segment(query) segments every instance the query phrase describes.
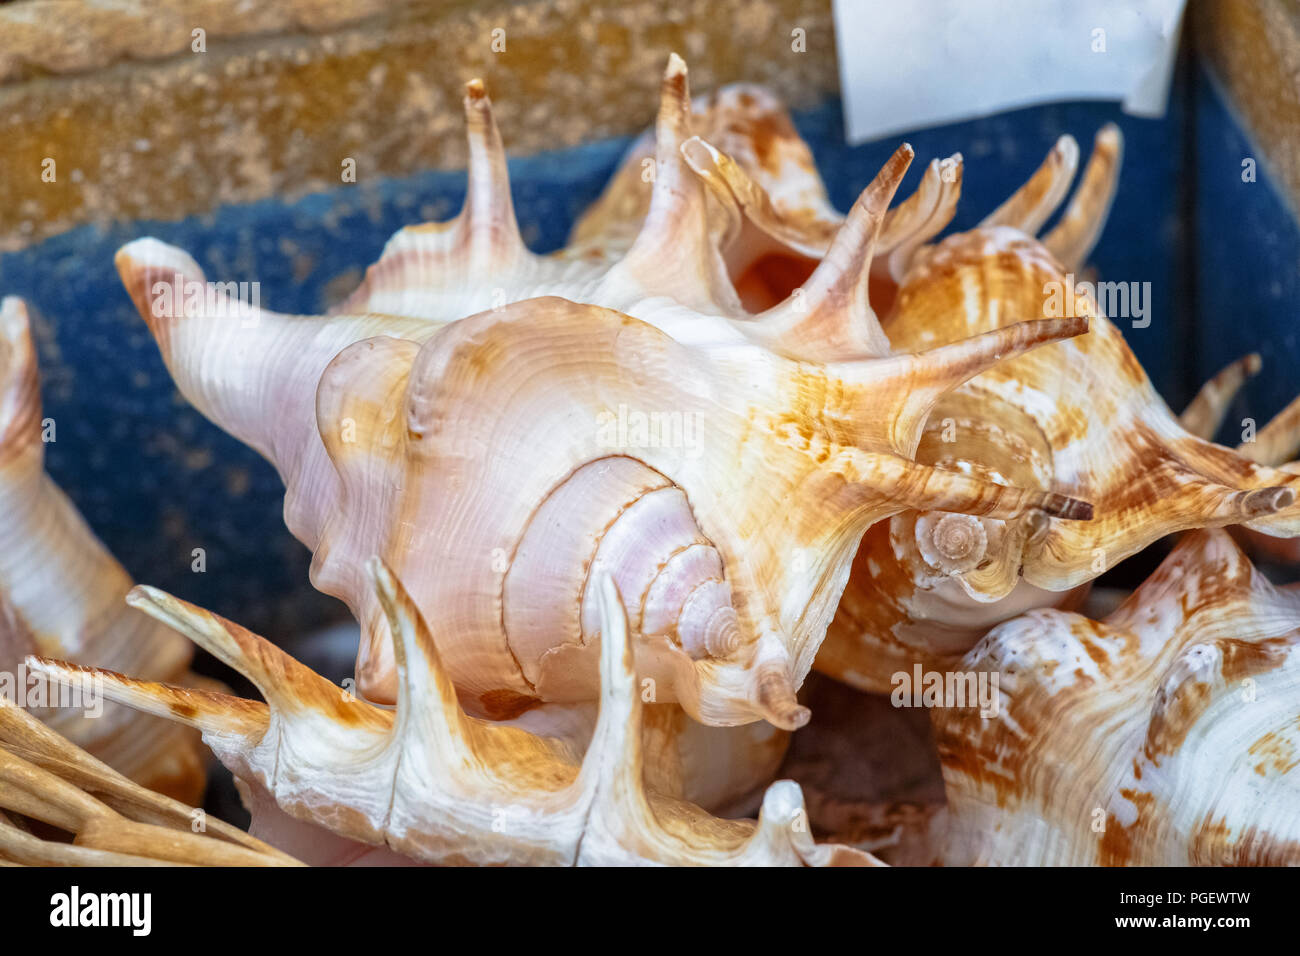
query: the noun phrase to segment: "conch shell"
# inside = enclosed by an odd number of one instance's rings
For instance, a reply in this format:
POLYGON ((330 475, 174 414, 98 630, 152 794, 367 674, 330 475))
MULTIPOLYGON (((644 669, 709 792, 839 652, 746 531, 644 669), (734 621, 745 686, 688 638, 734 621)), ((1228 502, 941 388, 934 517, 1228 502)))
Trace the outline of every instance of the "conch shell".
POLYGON ((181 391, 209 418, 268 457, 286 481, 286 524, 314 553, 312 583, 348 603, 366 635, 357 664, 360 693, 380 703, 395 700, 399 675, 391 635, 363 567, 376 554, 403 580, 425 617, 440 619, 439 652, 469 714, 502 719, 544 702, 590 702, 600 695, 596 574, 609 573, 629 604, 638 674, 658 702, 676 702, 702 723, 728 727, 762 718, 787 730, 809 719, 795 697, 834 611, 859 537, 868 526, 905 508, 1008 518, 1027 515, 1087 518, 1088 505, 1052 491, 1031 491, 911 461, 925 417, 941 395, 1004 358, 1087 329, 1085 316, 1014 325, 916 354, 894 353, 866 300, 874 244, 912 151, 901 148, 859 200, 799 293, 755 316, 741 308, 713 236, 705 188, 683 158, 690 120, 685 65, 673 56, 664 77, 654 182, 644 225, 623 255, 535 255, 523 247, 511 208, 504 155, 482 84, 471 83, 465 103, 471 140, 466 206, 453 221, 400 231, 340 313, 301 318, 245 308, 215 293, 191 298, 185 290, 205 288, 201 270, 186 254, 153 240, 138 240, 117 255, 120 272, 181 391))
POLYGON ((916 453, 918 461, 994 481, 1087 499, 1095 505, 1089 522, 1049 522, 1032 513, 1010 520, 918 509, 902 513, 868 531, 817 666, 865 690, 888 691, 892 674, 921 662, 925 668, 945 670, 993 625, 1036 606, 1073 606, 1090 580, 1158 539, 1185 529, 1241 524, 1282 537, 1300 534, 1300 508, 1294 505, 1300 478, 1189 434, 1158 395, 1114 324, 1100 312, 1091 290, 1075 285, 1072 269, 1078 269, 1110 203, 1119 147, 1118 131, 1110 127, 1099 132, 1096 150, 1069 211, 1041 244, 1032 237, 1068 186, 1077 152, 1064 140, 1032 179, 978 228, 916 251, 882 326, 895 346, 915 349, 998 328, 1011 318, 1038 313, 1090 316, 1089 333, 996 365, 935 402, 916 453))
POLYGON ((941 856, 948 865, 1295 865, 1300 862, 1300 622, 1300 590, 1295 586, 1276 588, 1255 569, 1226 532, 1215 530, 1187 534, 1152 576, 1117 610, 1099 623, 1074 613, 1040 609, 1000 625, 962 659, 957 670, 998 676, 1000 705, 996 716, 985 720, 973 709, 941 708, 931 711, 949 805, 941 856))
MULTIPOLYGON (((45 473, 38 371, 25 304, 10 296, 0 303, 0 669, 12 678, 21 677, 19 665, 26 654, 35 653, 137 674, 145 678, 183 683, 199 680, 187 672, 193 649, 178 636, 122 603, 133 582, 92 533, 73 505, 45 473)), ((204 751, 196 733, 112 704, 93 716, 52 705, 36 710, 55 730, 133 780, 190 804, 200 801, 205 783, 204 751)))
MULTIPOLYGON (((393 636, 399 684, 395 711, 357 700, 259 637, 226 620, 150 588, 135 588, 129 602, 177 629, 253 681, 267 704, 101 673, 106 693, 120 701, 200 729, 216 755, 246 784, 264 790, 288 815, 361 843, 383 847, 420 862, 445 864, 616 865, 878 865, 878 861, 861 850, 813 843, 800 790, 792 781, 778 781, 767 790, 758 822, 720 820, 689 803, 646 789, 643 779, 642 699, 635 677, 626 616, 613 579, 606 573, 597 578, 602 683, 599 720, 584 757, 568 741, 533 735, 508 723, 478 720, 463 713, 435 640, 416 605, 382 562, 375 558, 365 566, 393 636)), ((55 680, 76 680, 77 668, 33 658, 29 665, 55 680)))
MULTIPOLYGON (((1006 519, 909 509, 869 528, 860 546, 846 591, 816 663, 818 669, 866 690, 889 691, 891 676, 917 663, 942 670, 973 645, 992 625, 1038 606, 1076 607, 1093 578, 1163 536, 1183 529, 1243 523, 1279 536, 1300 532, 1294 476, 1256 465, 1270 441, 1232 451, 1196 438, 1220 420, 1237 382, 1257 368, 1257 357, 1229 369, 1194 402, 1183 429, 1155 391, 1121 335, 1074 279, 1100 235, 1115 193, 1122 144, 1118 128, 1109 124, 1100 131, 1078 187, 1058 222, 1039 242, 1033 238, 1066 198, 1080 154, 1073 137, 1062 136, 1038 171, 975 229, 929 244, 953 217, 962 179, 961 155, 931 162, 916 193, 884 217, 870 273, 871 301, 893 346, 916 350, 999 328, 1028 315, 1089 315, 1090 333, 996 365, 935 402, 915 455, 918 461, 999 483, 1056 492, 1094 502, 1094 518, 1087 522, 1048 522, 1041 513, 1006 519)), ((823 259, 840 218, 830 207, 810 155, 778 101, 755 87, 733 87, 695 103, 696 136, 682 151, 709 189, 714 229, 738 289, 787 291, 823 259)), ((638 214, 636 176, 645 139, 633 146, 610 187, 574 232, 584 242, 625 235, 638 214)))

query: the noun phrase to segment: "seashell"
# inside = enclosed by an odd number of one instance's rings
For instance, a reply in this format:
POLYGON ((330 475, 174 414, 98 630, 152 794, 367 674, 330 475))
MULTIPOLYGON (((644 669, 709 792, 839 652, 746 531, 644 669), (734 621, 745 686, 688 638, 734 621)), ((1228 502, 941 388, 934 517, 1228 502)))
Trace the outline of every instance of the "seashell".
POLYGON ((888 691, 892 674, 919 661, 928 669, 947 669, 993 625, 1035 607, 1075 607, 1090 580, 1161 537, 1192 528, 1242 524, 1280 537, 1300 534, 1297 475, 1265 466, 1187 432, 1154 389, 1115 325, 1101 313, 1090 289, 1075 285, 1072 270, 1080 267, 1109 207, 1117 169, 1120 136, 1114 127, 1103 128, 1078 190, 1060 224, 1039 243, 1031 235, 1060 201, 1073 170, 1075 151, 1063 140, 1029 181, 978 228, 917 251, 882 327, 896 347, 918 349, 997 328, 1010 317, 1052 312, 1053 298, 1065 314, 1087 314, 1091 321, 1089 333, 998 364, 936 401, 915 454, 918 461, 994 481, 1093 501, 1092 521, 1050 523, 1034 513, 1007 519, 907 511, 868 531, 816 666, 865 690, 888 691))
MULTIPOLYGON (((267 703, 100 673, 107 694, 122 702, 199 728, 216 755, 248 786, 257 786, 293 818, 424 863, 477 864, 878 865, 871 855, 846 847, 815 844, 808 830, 802 795, 793 781, 778 781, 767 790, 758 822, 721 820, 690 804, 646 789, 643 778, 642 703, 634 672, 626 614, 612 578, 604 573, 597 580, 602 680, 599 720, 584 757, 567 741, 533 735, 506 723, 475 719, 462 711, 436 642, 414 601, 378 558, 366 564, 395 643, 399 684, 395 711, 355 699, 259 637, 226 620, 150 588, 135 588, 130 603, 172 626, 251 679, 267 703)), ((77 668, 33 658, 30 665, 56 681, 75 680, 77 668)), ((456 626, 444 615, 439 627, 456 626)))
POLYGON ((837 604, 859 536, 873 523, 906 508, 1009 518, 1029 514, 1085 519, 1088 505, 1050 491, 1028 491, 911 461, 926 413, 944 393, 1003 358, 1086 329, 1085 316, 1016 325, 912 355, 892 351, 866 299, 873 247, 912 151, 901 147, 851 211, 821 262, 798 293, 755 317, 741 307, 711 232, 705 187, 683 158, 690 125, 685 66, 674 56, 664 77, 653 188, 645 223, 624 254, 533 254, 523 247, 510 205, 504 155, 482 85, 471 82, 466 100, 471 154, 466 205, 454 221, 402 229, 341 311, 324 317, 289 316, 246 308, 216 293, 192 299, 183 290, 204 287, 203 273, 187 255, 151 239, 121 249, 118 268, 182 393, 210 419, 269 458, 286 482, 286 525, 314 551, 312 583, 347 602, 366 634, 356 668, 361 695, 378 703, 395 700, 399 674, 391 634, 362 568, 378 554, 406 584, 425 616, 442 618, 439 652, 469 714, 509 719, 542 702, 589 703, 600 696, 596 575, 608 572, 629 600, 638 673, 660 703, 678 703, 698 722, 725 727, 763 719, 790 731, 809 719, 795 697, 837 604), (652 418, 698 429, 692 438, 624 434, 624 420, 652 418))
POLYGON ((144 788, 104 764, 13 703, 0 696, 0 836, 0 864, 38 866, 139 866, 162 865, 260 866, 299 865, 296 860, 224 822, 176 800, 144 788), (74 836, 75 842, 64 842, 51 835, 50 828, 74 836), (33 820, 46 825, 44 832, 31 824, 33 820))
MULTIPOLYGON (((36 653, 138 674, 145 678, 183 683, 200 680, 187 672, 193 649, 176 635, 122 603, 133 582, 95 536, 69 500, 44 472, 44 447, 37 363, 24 302, 9 296, 0 303, 0 667, 20 696, 27 687, 20 664, 26 654, 36 653)), ((37 714, 59 733, 135 781, 190 804, 200 801, 205 783, 204 751, 196 733, 110 703, 94 716, 54 706, 36 708, 37 714)))
POLYGON ((959 662, 959 671, 998 675, 1000 704, 996 716, 984 720, 977 710, 947 707, 931 711, 949 803, 941 857, 949 865, 1280 865, 1300 862, 1300 590, 1270 585, 1223 530, 1188 533, 1149 579, 1117 610, 1099 622, 1058 610, 1037 610, 997 626, 959 662))

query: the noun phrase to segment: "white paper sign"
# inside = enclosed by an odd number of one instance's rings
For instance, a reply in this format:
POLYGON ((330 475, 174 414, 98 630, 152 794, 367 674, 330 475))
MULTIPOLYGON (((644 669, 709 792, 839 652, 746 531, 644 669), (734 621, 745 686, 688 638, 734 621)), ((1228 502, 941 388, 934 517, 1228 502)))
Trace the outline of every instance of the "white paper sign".
POLYGON ((1151 118, 1164 115, 1185 0, 838 0, 834 0, 837 47, 847 135, 851 143, 1040 103, 1069 100, 1119 100, 1126 112, 1151 118))

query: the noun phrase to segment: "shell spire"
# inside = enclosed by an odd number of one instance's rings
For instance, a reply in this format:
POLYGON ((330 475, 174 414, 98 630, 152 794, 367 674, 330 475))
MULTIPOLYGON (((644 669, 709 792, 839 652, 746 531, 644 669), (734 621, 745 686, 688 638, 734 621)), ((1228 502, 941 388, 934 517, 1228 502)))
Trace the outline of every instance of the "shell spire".
MULTIPOLYGON (((422 862, 450 864, 655 864, 876 865, 873 856, 844 847, 818 846, 811 840, 797 787, 786 780, 770 787, 759 822, 719 820, 693 805, 645 788, 640 750, 642 705, 633 667, 625 614, 611 578, 600 580, 602 686, 598 724, 584 758, 578 759, 566 744, 507 725, 477 720, 463 713, 423 616, 395 576, 376 559, 366 565, 396 643, 400 681, 395 712, 354 699, 257 636, 232 623, 153 589, 137 589, 131 600, 244 673, 266 697, 266 705, 102 674, 106 695, 202 729, 218 757, 242 779, 265 789, 285 813, 350 840, 382 847, 422 862)), ((72 680, 77 672, 60 663, 33 659, 30 665, 55 680, 72 680)))

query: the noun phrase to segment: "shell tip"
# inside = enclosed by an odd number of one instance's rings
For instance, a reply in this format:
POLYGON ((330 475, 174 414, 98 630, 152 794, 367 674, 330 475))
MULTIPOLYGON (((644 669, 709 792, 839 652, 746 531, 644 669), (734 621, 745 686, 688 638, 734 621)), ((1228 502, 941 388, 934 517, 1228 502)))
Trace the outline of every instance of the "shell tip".
POLYGON ((784 667, 767 669, 757 678, 753 703, 760 716, 781 730, 795 731, 808 724, 812 711, 798 703, 794 686, 784 667))
POLYGON ((129 606, 140 609, 157 606, 163 602, 166 597, 165 593, 152 586, 141 584, 135 584, 125 596, 124 601, 129 606))
POLYGON ((1295 493, 1293 489, 1285 486, 1273 486, 1265 488, 1253 490, 1247 493, 1242 500, 1241 512, 1246 515, 1264 515, 1273 514, 1291 506, 1295 500, 1295 493))

